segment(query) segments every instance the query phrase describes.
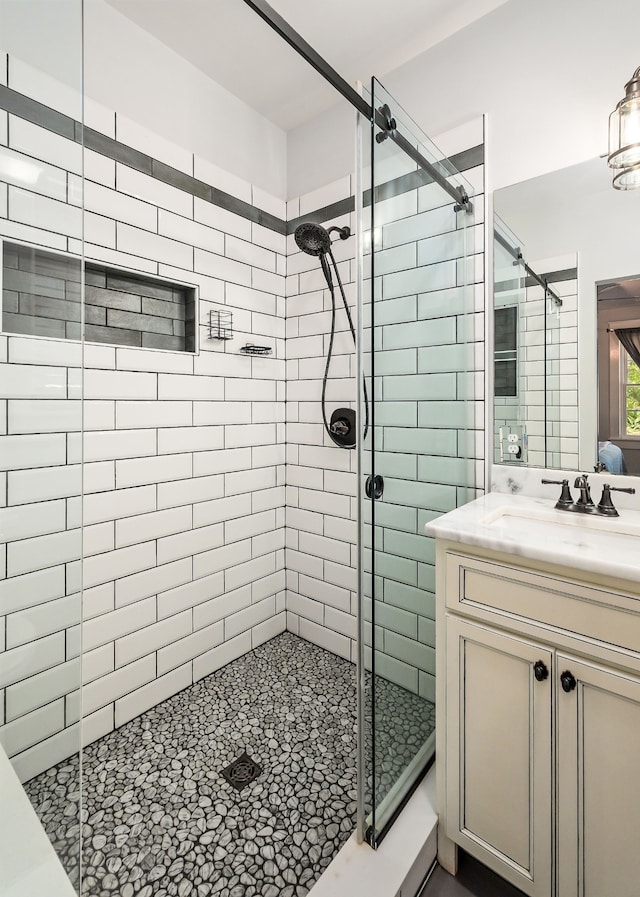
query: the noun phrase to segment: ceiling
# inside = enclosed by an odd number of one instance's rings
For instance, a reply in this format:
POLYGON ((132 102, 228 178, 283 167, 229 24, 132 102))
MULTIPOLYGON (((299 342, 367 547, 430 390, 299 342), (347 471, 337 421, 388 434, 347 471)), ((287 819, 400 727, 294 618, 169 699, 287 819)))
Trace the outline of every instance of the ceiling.
MULTIPOLYGON (((109 4, 284 130, 289 130, 318 115, 336 102, 336 92, 281 39, 241 0, 106 0, 109 4)), ((382 76, 503 4, 508 0, 316 0, 272 0, 272 6, 351 84, 360 79, 367 84, 372 74, 382 76)))

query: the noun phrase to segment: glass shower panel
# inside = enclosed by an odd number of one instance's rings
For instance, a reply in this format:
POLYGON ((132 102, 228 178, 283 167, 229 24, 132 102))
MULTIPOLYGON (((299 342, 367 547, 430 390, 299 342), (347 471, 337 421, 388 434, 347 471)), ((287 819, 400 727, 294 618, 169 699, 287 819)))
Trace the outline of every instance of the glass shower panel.
POLYGON ((82 261, 82 0, 59 2, 0 0, 0 279, 2 286, 0 350, 0 512, 2 545, 0 583, 0 812, 11 819, 0 845, 0 878, 18 893, 63 893, 55 877, 65 876, 52 851, 39 835, 38 816, 76 891, 80 887, 80 714, 81 656, 83 266, 82 261), (62 815, 52 814, 53 795, 62 789, 68 797, 62 815), (20 842, 20 851, 11 851, 11 836, 20 842), (12 859, 20 859, 22 870, 12 868, 12 859))
MULTIPOLYGON (((482 392, 475 369, 474 242, 478 238, 472 213, 456 210, 453 198, 405 153, 392 137, 374 125, 371 146, 371 193, 364 198, 363 220, 370 236, 371 250, 363 262, 369 265, 369 287, 363 294, 363 363, 370 396, 370 431, 361 453, 362 473, 366 486, 362 499, 362 522, 365 714, 366 817, 362 833, 375 847, 435 756, 435 592, 434 543, 423 534, 425 523, 475 497, 477 444, 482 392)), ((462 179, 375 78, 372 85, 373 105, 452 184, 462 184, 462 179)))
MULTIPOLYGON (((373 634, 372 517, 373 505, 365 491, 365 478, 368 487, 372 469, 373 413, 372 381, 371 272, 372 231, 371 226, 371 181, 372 161, 371 120, 359 114, 356 118, 356 182, 355 195, 356 235, 358 240, 356 281, 357 285, 357 379, 359 384, 357 414, 359 424, 357 494, 358 518, 357 543, 358 645, 358 776, 357 825, 358 837, 364 840, 370 829, 373 796, 373 720, 371 712, 372 700, 373 634)), ((370 105, 371 96, 368 90, 361 84, 361 94, 370 105)))

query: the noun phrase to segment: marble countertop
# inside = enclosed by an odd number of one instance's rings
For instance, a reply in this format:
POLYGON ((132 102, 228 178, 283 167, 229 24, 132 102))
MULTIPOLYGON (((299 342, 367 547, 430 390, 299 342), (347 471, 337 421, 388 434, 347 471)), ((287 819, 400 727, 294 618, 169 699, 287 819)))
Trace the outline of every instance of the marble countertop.
POLYGON ((556 510, 553 500, 492 492, 434 520, 425 526, 426 534, 437 538, 470 545, 525 558, 633 581, 640 582, 640 512, 636 510, 621 510, 618 518, 592 516, 556 510))
POLYGON ((3 749, 0 744, 0 897, 75 897, 76 893, 59 860, 30 802, 3 749))

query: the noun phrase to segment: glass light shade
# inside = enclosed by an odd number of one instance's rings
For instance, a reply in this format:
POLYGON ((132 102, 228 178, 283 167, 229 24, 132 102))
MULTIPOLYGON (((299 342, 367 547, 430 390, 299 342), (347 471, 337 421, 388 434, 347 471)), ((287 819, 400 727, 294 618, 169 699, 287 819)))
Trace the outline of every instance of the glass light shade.
POLYGON ((625 168, 640 163, 640 98, 632 101, 622 101, 610 116, 609 165, 613 168, 625 168))
POLYGON ((615 110, 611 113, 609 121, 609 145, 608 162, 609 166, 615 169, 630 169, 640 163, 640 68, 638 68, 626 86, 626 95, 617 105, 615 110))
POLYGON ((640 189, 640 163, 638 165, 625 169, 616 172, 613 179, 613 185, 615 189, 624 190, 640 189))

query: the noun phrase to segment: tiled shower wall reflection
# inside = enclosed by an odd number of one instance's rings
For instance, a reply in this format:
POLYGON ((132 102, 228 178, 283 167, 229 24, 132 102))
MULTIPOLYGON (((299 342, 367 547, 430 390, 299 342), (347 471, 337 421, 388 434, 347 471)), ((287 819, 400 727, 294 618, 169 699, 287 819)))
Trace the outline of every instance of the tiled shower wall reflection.
MULTIPOLYGON (((83 730, 85 741, 93 740, 285 629, 284 518, 284 336, 285 236, 92 151, 85 152, 85 250, 87 259, 199 289, 199 354, 86 344, 84 362, 84 529, 83 730), (207 311, 221 307, 233 310, 236 339, 227 344, 208 340, 207 311), (245 342, 259 342, 274 350, 271 357, 253 358, 238 351, 245 342)), ((1 554, 6 566, 0 585, 0 710, 0 738, 23 780, 77 751, 78 677, 71 677, 81 647, 78 621, 81 434, 71 417, 80 395, 80 343, 6 334, 0 339, 1 381, 4 524, 9 539, 1 554)), ((0 236, 63 253, 78 253, 81 147, 42 126, 2 111, 0 115, 0 154, 7 172, 17 160, 41 173, 29 187, 15 179, 0 187, 0 236)), ((231 196, 285 219, 284 204, 188 152, 149 135, 138 150, 155 153, 176 170, 212 182, 231 196)), ((9 65, 9 86, 19 92, 42 79, 41 92, 52 95, 51 79, 22 65, 9 65)), ((118 115, 101 110, 106 135, 114 137, 118 115)))
MULTIPOLYGON (((459 223, 450 201, 441 206, 434 185, 386 199, 381 250, 378 255, 376 321, 384 330, 375 360, 378 388, 376 411, 378 470, 385 469, 385 493, 377 508, 376 567, 383 581, 384 601, 377 604, 376 669, 380 675, 430 699, 434 698, 434 545, 422 532, 424 523, 475 495, 465 487, 470 482, 482 483, 483 431, 483 165, 479 164, 464 173, 476 190, 474 225, 468 230, 468 295, 464 292, 459 223)), ((317 260, 299 252, 289 244, 287 293, 287 628, 348 658, 356 659, 355 539, 356 535, 355 453, 336 448, 323 430, 320 406, 321 383, 330 324, 330 300, 317 260)), ((328 392, 328 409, 355 401, 355 362, 351 337, 338 299, 338 333, 328 392)), ((304 218, 307 213, 353 195, 353 186, 348 178, 289 203, 289 218, 304 218)), ((333 244, 350 303, 355 304, 355 240, 333 244)), ((354 226, 348 215, 337 216, 324 224, 354 226)), ((470 146, 452 147, 452 153, 470 146)), ((477 142, 482 143, 481 122, 477 142)))
MULTIPOLYGON (((562 298, 562 307, 549 301, 545 304, 543 289, 530 280, 513 280, 512 261, 509 268, 496 268, 495 289, 495 308, 515 306, 517 310, 517 338, 516 395, 509 397, 496 396, 494 400, 494 428, 495 462, 500 464, 499 437, 500 426, 524 425, 527 433, 527 455, 523 462, 531 466, 573 469, 578 467, 578 357, 577 324, 577 257, 572 254, 552 259, 533 260, 530 265, 542 278, 549 279, 552 290, 562 298)), ((517 461, 509 466, 520 466, 517 461)))
POLYGON ((506 392, 510 394, 493 394, 493 429, 494 463, 501 462, 500 430, 503 429, 503 435, 523 422, 520 401, 522 386, 519 375, 523 361, 522 330, 520 320, 526 298, 524 271, 521 265, 515 265, 513 256, 496 237, 498 233, 510 246, 519 248, 522 253, 526 253, 526 249, 515 233, 508 228, 504 221, 494 214, 494 288, 493 307, 494 329, 494 392, 506 392), (499 310, 509 309, 508 317, 499 317, 499 310))
POLYGON ((529 434, 528 463, 533 466, 572 469, 579 468, 578 445, 578 358, 577 313, 578 290, 577 275, 577 256, 571 255, 560 258, 535 261, 533 267, 542 277, 549 276, 553 290, 562 298, 562 307, 547 301, 546 332, 544 311, 545 303, 543 288, 535 285, 526 286, 526 302, 520 314, 523 328, 523 348, 527 358, 519 368, 524 414, 529 434), (546 417, 546 440, 544 432, 544 417, 546 417))

